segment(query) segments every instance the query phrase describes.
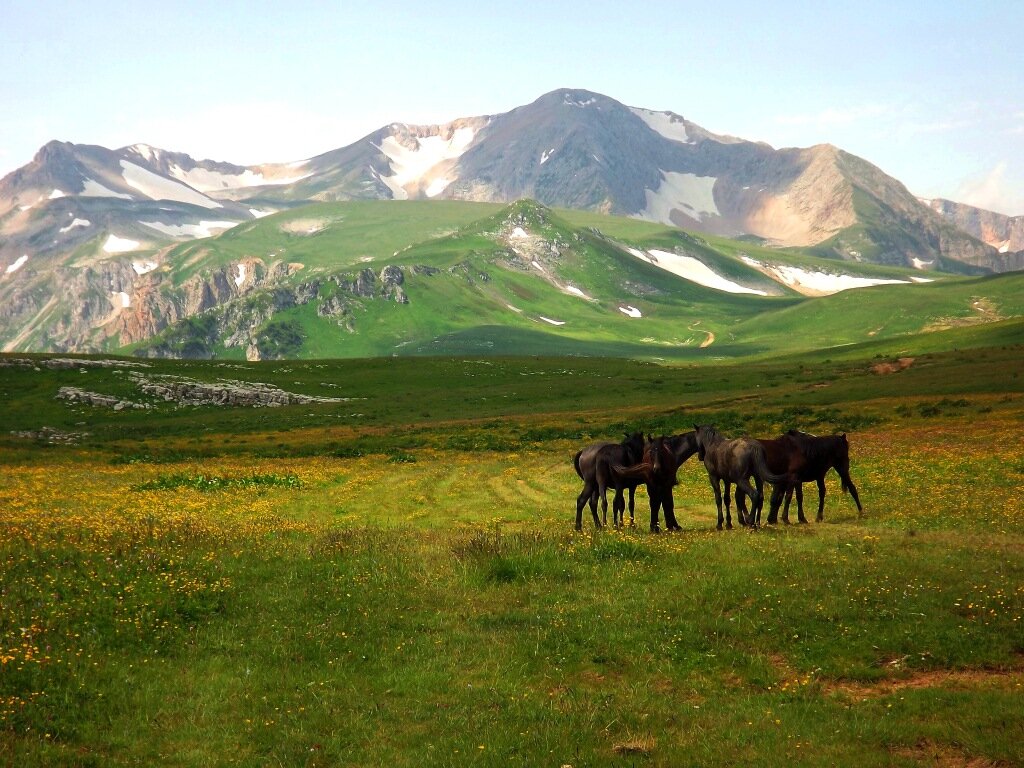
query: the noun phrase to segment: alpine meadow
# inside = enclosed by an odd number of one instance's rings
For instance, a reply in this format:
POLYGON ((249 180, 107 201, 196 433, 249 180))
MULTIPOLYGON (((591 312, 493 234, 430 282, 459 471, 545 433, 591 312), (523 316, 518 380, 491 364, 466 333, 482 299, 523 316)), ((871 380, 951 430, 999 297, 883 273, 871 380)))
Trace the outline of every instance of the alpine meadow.
MULTIPOLYGON (((937 197, 922 199, 867 160, 830 144, 783 148, 713 132, 674 112, 632 107, 593 91, 561 87, 509 111, 422 125, 390 123, 354 142, 295 162, 234 165, 140 143, 119 148, 50 140, 0 187, 0 766, 848 766, 1011 766, 1024 764, 1024 433, 1024 243, 1020 218, 937 197)), ((331 45, 360 47, 349 28, 331 45)))

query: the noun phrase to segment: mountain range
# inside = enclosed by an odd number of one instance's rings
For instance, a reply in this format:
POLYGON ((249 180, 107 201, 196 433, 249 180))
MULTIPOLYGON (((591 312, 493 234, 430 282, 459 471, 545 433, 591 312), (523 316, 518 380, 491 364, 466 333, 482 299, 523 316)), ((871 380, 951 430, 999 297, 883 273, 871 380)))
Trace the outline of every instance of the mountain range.
MULTIPOLYGON (((297 163, 246 166, 203 160, 142 144, 116 149, 51 141, 28 164, 0 180, 0 338, 6 348, 88 349, 96 345, 96 328, 109 323, 112 303, 125 302, 159 277, 152 274, 176 253, 175 243, 214 236, 273 214, 316 203, 368 200, 441 200, 504 203, 527 197, 543 205, 612 214, 843 262, 943 273, 982 274, 1024 268, 1023 221, 943 201, 922 201, 869 162, 829 145, 776 150, 766 144, 715 134, 674 113, 631 107, 587 90, 560 89, 504 114, 459 119, 443 125, 419 126, 393 123, 350 145, 297 163)), ((152 317, 146 332, 155 332, 219 303, 208 298, 152 317)), ((261 254, 269 275, 288 276, 288 268, 274 272, 267 254, 261 254)))

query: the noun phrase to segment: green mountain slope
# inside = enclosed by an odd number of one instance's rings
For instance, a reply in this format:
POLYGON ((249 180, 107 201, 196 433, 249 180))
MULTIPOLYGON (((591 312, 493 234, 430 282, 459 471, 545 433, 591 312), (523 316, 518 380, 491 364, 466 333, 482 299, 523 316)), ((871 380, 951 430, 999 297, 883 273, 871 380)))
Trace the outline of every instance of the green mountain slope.
POLYGON ((555 211, 526 200, 508 206, 434 201, 357 201, 317 205, 269 216, 216 237, 171 249, 162 267, 168 283, 183 290, 213 273, 226 299, 127 349, 141 355, 227 358, 348 357, 437 354, 569 354, 681 359, 767 355, 861 343, 1018 316, 1024 307, 1024 277, 1015 274, 983 279, 947 278, 920 284, 910 282, 920 271, 861 264, 841 264, 797 250, 778 251, 747 242, 694 234, 659 224, 577 211, 555 211), (794 274, 897 281, 901 284, 845 291, 829 296, 803 296, 777 277, 783 267, 794 274), (665 270, 675 260, 684 276, 665 270), (720 281, 711 288, 701 274, 720 281))

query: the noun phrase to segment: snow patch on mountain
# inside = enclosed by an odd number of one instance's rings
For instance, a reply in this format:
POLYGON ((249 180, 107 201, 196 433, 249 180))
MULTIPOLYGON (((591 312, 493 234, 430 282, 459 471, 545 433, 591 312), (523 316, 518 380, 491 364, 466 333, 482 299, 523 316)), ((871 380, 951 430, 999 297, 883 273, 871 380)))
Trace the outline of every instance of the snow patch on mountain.
POLYGON ((425 193, 428 198, 432 198, 443 192, 451 182, 450 178, 440 177, 440 178, 434 179, 426 189, 425 193))
POLYGON ((11 274, 15 272, 23 266, 28 261, 28 254, 24 254, 19 257, 11 264, 6 267, 5 274, 11 274))
POLYGON ((68 225, 59 229, 59 233, 65 233, 76 227, 87 227, 91 225, 91 221, 84 219, 74 218, 72 222, 68 225))
POLYGON ((159 158, 160 150, 149 145, 141 143, 130 146, 129 150, 134 152, 150 162, 158 162, 159 158))
POLYGON ((155 200, 170 200, 195 205, 206 208, 221 208, 222 204, 189 187, 157 174, 125 160, 121 160, 122 174, 127 185, 137 190, 145 196, 155 200))
POLYGON ((126 193, 120 193, 112 190, 94 179, 83 179, 83 190, 77 194, 82 197, 110 197, 122 199, 131 200, 132 196, 126 193))
POLYGON ((580 108, 584 108, 597 102, 596 98, 592 97, 584 100, 576 99, 568 94, 565 94, 563 103, 566 105, 580 108))
POLYGON ((121 253, 133 251, 138 249, 141 244, 137 241, 119 237, 111 233, 103 246, 103 250, 108 253, 121 253))
POLYGON ((240 262, 237 266, 237 273, 234 279, 234 283, 236 287, 240 287, 245 280, 246 276, 246 264, 240 262))
POLYGON ((633 247, 626 250, 632 255, 691 282, 713 289, 736 294, 769 295, 765 291, 741 285, 720 275, 696 258, 656 249, 645 252, 633 247))
POLYGON ((191 187, 201 192, 207 192, 261 186, 269 186, 291 184, 311 176, 312 172, 303 175, 282 177, 266 176, 261 172, 257 172, 247 169, 240 174, 227 174, 202 168, 198 166, 186 171, 176 164, 170 166, 169 170, 171 175, 191 187))
POLYGON ((631 111, 640 118, 653 130, 665 138, 682 143, 695 143, 688 135, 683 119, 671 112, 660 112, 639 108, 630 107, 631 111))
MULTIPOLYGON (((389 159, 392 172, 391 176, 378 175, 379 179, 390 188, 395 199, 408 199, 409 193, 407 187, 428 180, 430 170, 440 163, 460 157, 472 143, 477 131, 469 126, 455 129, 449 139, 439 136, 430 136, 414 138, 415 148, 406 147, 394 135, 385 137, 377 148, 389 159)), ((444 185, 438 189, 434 186, 443 179, 431 179, 431 183, 427 188, 428 197, 438 194, 452 182, 443 178, 444 185)))
POLYGON ((48 199, 52 200, 55 199, 61 198, 65 196, 65 194, 62 190, 58 189, 53 189, 48 199))
POLYGON ((631 318, 641 318, 642 314, 640 310, 632 306, 618 306, 619 311, 631 318))
POLYGON ((707 217, 720 215, 714 199, 713 188, 718 178, 709 176, 699 176, 689 173, 667 172, 662 171, 662 181, 657 190, 645 189, 646 203, 644 210, 634 216, 638 218, 668 224, 673 224, 671 217, 672 211, 677 210, 698 221, 702 221, 707 217))
POLYGON ((145 261, 132 261, 132 269, 140 276, 152 271, 158 267, 157 262, 147 260, 145 261))
POLYGON ((195 224, 170 225, 159 222, 150 222, 140 221, 139 223, 172 237, 181 237, 204 238, 210 237, 217 232, 222 232, 235 226, 240 222, 230 221, 210 221, 202 220, 195 224))
POLYGON ((742 256, 743 262, 760 270, 805 295, 830 295, 844 290, 882 285, 908 285, 911 281, 896 279, 871 278, 842 274, 830 273, 818 270, 809 270, 789 265, 763 263, 747 256, 742 256))
POLYGON ((112 293, 111 300, 114 305, 115 309, 122 309, 131 307, 131 302, 129 294, 123 291, 112 293))
POLYGON ((582 290, 572 285, 567 285, 563 288, 566 292, 584 299, 592 301, 593 299, 582 290))
POLYGON ((544 151, 541 156, 539 164, 542 165, 546 163, 550 159, 554 152, 554 148, 544 151))
POLYGON ((250 208, 249 212, 254 218, 258 219, 276 213, 276 211, 270 210, 262 210, 250 208))
POLYGON ((538 316, 540 320, 541 320, 552 325, 559 326, 565 325, 565 321, 561 321, 548 318, 544 316, 538 316))
POLYGON ((930 260, 928 261, 913 257, 911 261, 914 268, 921 270, 925 269, 935 264, 934 260, 930 260))

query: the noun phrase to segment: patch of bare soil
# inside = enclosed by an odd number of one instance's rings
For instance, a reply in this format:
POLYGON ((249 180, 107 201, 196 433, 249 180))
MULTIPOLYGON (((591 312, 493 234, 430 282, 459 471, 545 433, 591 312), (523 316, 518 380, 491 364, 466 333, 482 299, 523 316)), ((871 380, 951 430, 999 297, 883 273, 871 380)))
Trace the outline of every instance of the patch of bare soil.
POLYGON ((922 739, 912 746, 905 746, 893 747, 890 751, 896 756, 911 760, 922 765, 932 766, 938 768, 1000 768, 1009 765, 1002 761, 994 760, 981 756, 970 756, 960 748, 952 745, 938 744, 926 739, 922 739))
POLYGON ((923 332, 931 332, 992 322, 1004 319, 993 301, 985 297, 972 297, 970 307, 974 314, 963 317, 946 317, 937 319, 923 328, 923 332))
POLYGON ((885 696, 903 690, 914 690, 928 688, 969 688, 989 686, 1008 688, 1015 688, 1024 692, 1024 670, 933 670, 917 672, 904 677, 884 679, 869 683, 842 680, 825 682, 824 688, 828 692, 837 692, 851 698, 860 700, 885 696))
POLYGON ((893 362, 885 362, 876 364, 871 367, 871 371, 878 375, 883 375, 895 373, 902 371, 910 367, 916 359, 912 357, 902 357, 893 362))

